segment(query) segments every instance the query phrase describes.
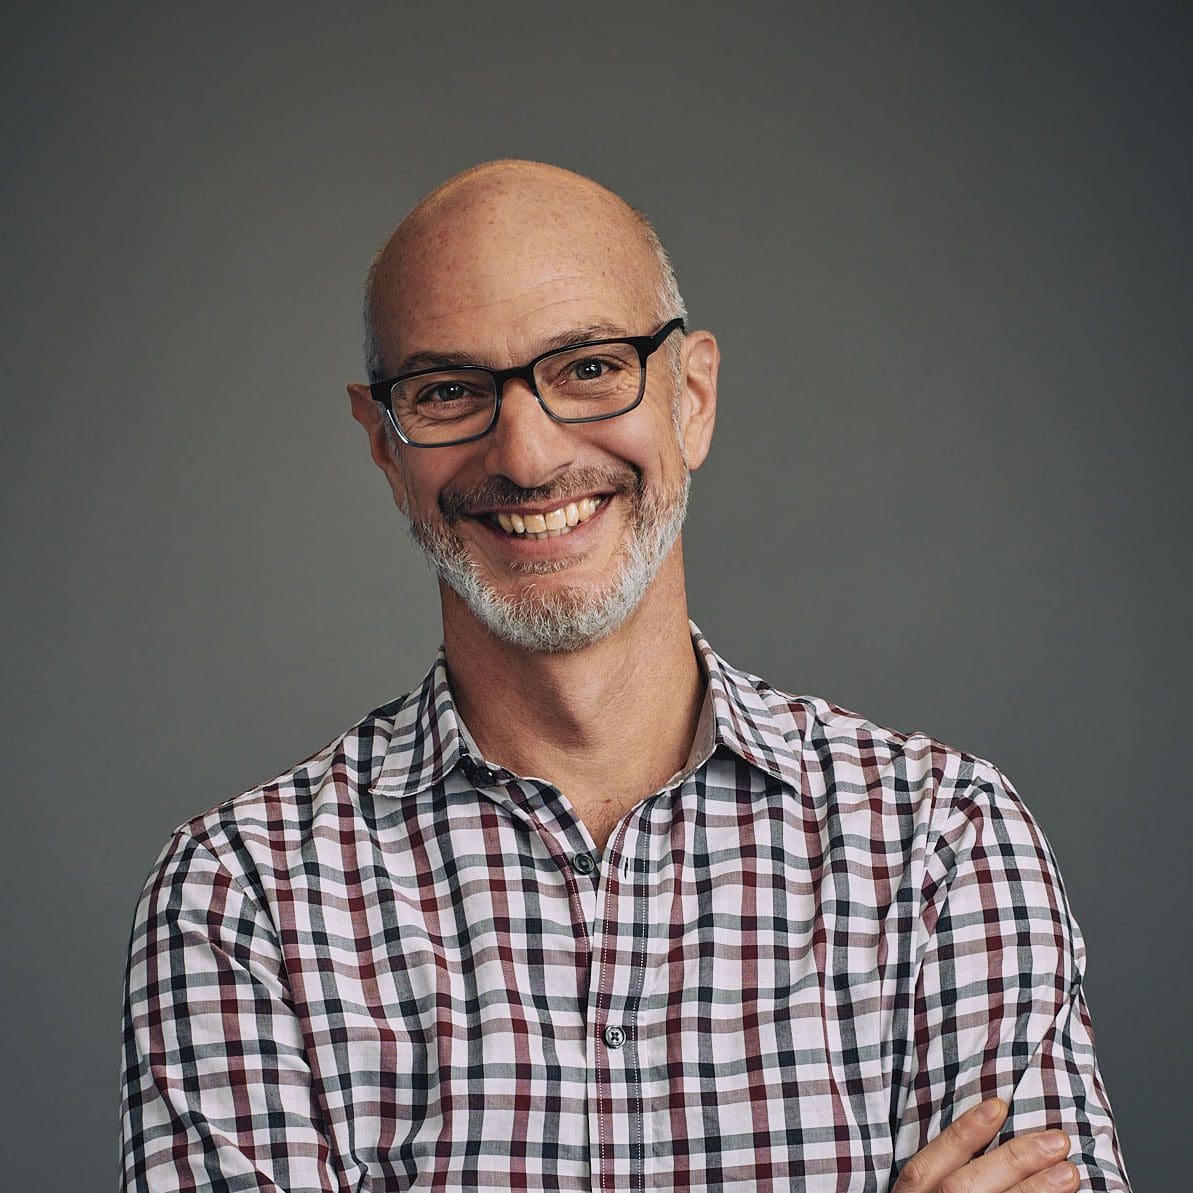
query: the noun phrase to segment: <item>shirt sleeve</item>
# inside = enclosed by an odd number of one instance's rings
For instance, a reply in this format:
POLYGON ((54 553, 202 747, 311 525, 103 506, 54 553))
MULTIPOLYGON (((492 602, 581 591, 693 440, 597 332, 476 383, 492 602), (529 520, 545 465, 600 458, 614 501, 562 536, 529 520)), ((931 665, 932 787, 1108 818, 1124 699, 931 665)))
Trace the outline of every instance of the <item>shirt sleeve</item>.
POLYGON ((182 831, 167 843, 144 888, 134 918, 125 983, 120 1127, 122 1191, 200 1190, 329 1193, 340 1189, 312 1093, 312 1080, 298 1020, 290 1004, 280 950, 269 918, 210 850, 182 831))
POLYGON ((1007 1120, 995 1145, 1020 1134, 1059 1126, 1073 1141, 1069 1158, 1082 1174, 1082 1190, 1130 1193, 1112 1115, 1096 1061, 1092 1029, 1083 991, 1085 946, 1068 904, 1051 848, 1008 780, 992 767, 940 809, 942 824, 930 845, 922 901, 923 956, 915 986, 902 1095, 902 1117, 896 1124, 896 1170, 959 1115, 984 1098, 999 1096, 1010 1105, 1007 1120))

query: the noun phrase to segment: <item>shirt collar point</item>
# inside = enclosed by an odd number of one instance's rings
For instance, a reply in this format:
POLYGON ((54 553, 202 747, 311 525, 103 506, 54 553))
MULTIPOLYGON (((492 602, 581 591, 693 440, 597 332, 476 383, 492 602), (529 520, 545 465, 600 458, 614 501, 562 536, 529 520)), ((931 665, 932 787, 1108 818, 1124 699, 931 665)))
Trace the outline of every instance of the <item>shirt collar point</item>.
POLYGON ((779 696, 782 704, 790 709, 794 698, 777 692, 762 679, 732 666, 714 651, 696 624, 690 621, 694 645, 706 673, 713 701, 715 744, 724 746, 750 765, 791 786, 798 788, 802 771, 799 746, 793 744, 793 735, 802 742, 803 735, 794 716, 790 715, 790 724, 782 723, 788 718, 775 708, 774 696, 779 696))
MULTIPOLYGON (((708 682, 713 714, 713 750, 722 745, 751 766, 790 786, 799 788, 801 769, 798 743, 803 736, 792 707, 793 698, 776 692, 764 680, 731 666, 714 651, 695 622, 689 622, 693 643, 708 682)), ((445 651, 442 646, 420 685, 395 709, 384 759, 370 790, 375 797, 396 800, 414 796, 437 784, 470 756, 467 732, 456 712, 447 678, 445 651)))

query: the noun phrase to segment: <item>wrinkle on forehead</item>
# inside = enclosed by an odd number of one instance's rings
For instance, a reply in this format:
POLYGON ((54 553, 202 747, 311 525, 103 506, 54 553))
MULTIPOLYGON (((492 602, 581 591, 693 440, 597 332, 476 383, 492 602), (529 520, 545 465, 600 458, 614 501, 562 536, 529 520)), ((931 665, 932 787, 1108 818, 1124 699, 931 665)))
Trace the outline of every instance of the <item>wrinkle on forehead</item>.
POLYGON ((385 342, 390 359, 396 349, 395 333, 403 324, 404 309, 417 303, 420 312, 485 308, 498 311, 506 300, 502 292, 515 263, 520 278, 534 272, 538 280, 525 291, 538 290, 549 304, 569 292, 582 293, 585 286, 616 290, 634 306, 655 307, 662 279, 658 259, 647 238, 641 217, 619 197, 591 180, 554 166, 531 162, 505 161, 483 164, 454 177, 420 201, 395 230, 378 255, 370 274, 367 300, 370 323, 385 342), (452 277, 465 283, 454 289, 443 282, 452 277))

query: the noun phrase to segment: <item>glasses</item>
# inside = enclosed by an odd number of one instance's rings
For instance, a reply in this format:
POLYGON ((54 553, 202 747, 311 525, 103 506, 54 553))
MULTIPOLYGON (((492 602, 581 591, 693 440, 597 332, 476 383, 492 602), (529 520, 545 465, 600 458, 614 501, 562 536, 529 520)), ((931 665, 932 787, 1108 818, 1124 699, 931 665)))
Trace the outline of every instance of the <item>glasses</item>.
POLYGON ((444 447, 471 442, 488 434, 498 421, 505 384, 516 378, 526 383, 550 418, 562 423, 587 423, 617 417, 638 407, 645 393, 647 360, 675 330, 684 330, 683 319, 675 318, 652 335, 590 341, 543 353, 522 367, 500 370, 468 365, 423 370, 370 384, 371 397, 385 408, 392 425, 403 442, 416 447, 444 447))

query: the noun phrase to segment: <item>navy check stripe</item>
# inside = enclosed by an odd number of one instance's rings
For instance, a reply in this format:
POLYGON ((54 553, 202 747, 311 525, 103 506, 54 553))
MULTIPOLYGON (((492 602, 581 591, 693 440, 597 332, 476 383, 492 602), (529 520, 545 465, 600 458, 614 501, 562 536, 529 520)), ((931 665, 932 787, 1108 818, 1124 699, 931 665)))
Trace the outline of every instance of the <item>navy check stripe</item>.
POLYGON ((598 858, 591 837, 559 790, 481 760, 453 706, 442 653, 417 690, 373 713, 302 765, 179 826, 156 861, 135 912, 125 993, 121 1152, 124 1189, 342 1191, 441 1188, 552 1190, 888 1190, 905 1161, 976 1100, 998 1093, 1012 1105, 1003 1136, 1059 1125, 1073 1136, 1084 1189, 1128 1190, 1081 987, 1085 952, 1046 839, 1005 777, 989 763, 920 735, 901 735, 815 698, 789 696, 723 662, 693 627, 693 640, 709 680, 712 739, 691 770, 626 813, 594 867, 576 865, 578 854, 598 858))

